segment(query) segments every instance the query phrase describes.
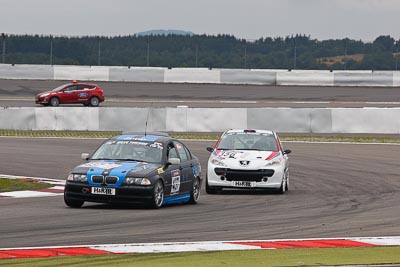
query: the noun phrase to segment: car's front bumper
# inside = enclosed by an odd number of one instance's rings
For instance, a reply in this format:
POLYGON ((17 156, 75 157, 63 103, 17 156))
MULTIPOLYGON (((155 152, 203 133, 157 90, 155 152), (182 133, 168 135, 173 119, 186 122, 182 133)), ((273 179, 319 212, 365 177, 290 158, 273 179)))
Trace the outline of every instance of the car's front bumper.
POLYGON ((35 103, 38 104, 48 104, 49 102, 49 98, 47 97, 40 97, 36 96, 35 99, 35 103))
POLYGON ((153 195, 153 186, 126 186, 114 188, 116 189, 115 195, 100 195, 91 193, 91 186, 87 184, 78 183, 72 182, 67 182, 64 191, 65 197, 71 200, 79 200, 88 202, 109 203, 124 203, 128 204, 141 203, 145 203, 151 200, 153 195))
POLYGON ((280 188, 284 176, 285 170, 285 166, 276 166, 254 170, 234 169, 226 168, 214 165, 209 163, 207 174, 207 181, 208 185, 213 187, 220 188, 262 188, 269 189, 267 188, 275 189, 280 188), (239 185, 235 182, 250 182, 251 186, 247 186, 239 185))

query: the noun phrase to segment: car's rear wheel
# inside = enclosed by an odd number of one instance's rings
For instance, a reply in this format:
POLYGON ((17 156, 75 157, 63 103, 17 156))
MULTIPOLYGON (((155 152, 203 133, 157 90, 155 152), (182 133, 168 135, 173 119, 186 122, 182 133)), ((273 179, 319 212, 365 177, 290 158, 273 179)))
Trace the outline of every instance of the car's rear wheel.
POLYGON ((161 180, 159 180, 154 184, 153 195, 150 204, 151 207, 157 209, 161 207, 163 203, 164 197, 164 188, 163 184, 161 180))
POLYGON ((80 200, 76 200, 68 199, 64 194, 64 201, 67 206, 74 208, 78 208, 82 207, 82 206, 84 203, 84 201, 80 200))
POLYGON ((52 97, 49 102, 49 106, 50 105, 54 107, 59 106, 60 101, 59 100, 57 97, 52 97))
POLYGON ((209 186, 208 182, 208 178, 206 175, 206 193, 209 194, 216 194, 220 192, 222 190, 220 189, 219 189, 209 186))
POLYGON ((90 101, 90 106, 94 106, 95 107, 99 105, 100 101, 98 97, 95 96, 91 98, 90 101))
POLYGON ((197 204, 200 196, 201 185, 200 184, 200 179, 196 177, 193 182, 192 190, 190 194, 190 199, 189 203, 192 204, 197 204))

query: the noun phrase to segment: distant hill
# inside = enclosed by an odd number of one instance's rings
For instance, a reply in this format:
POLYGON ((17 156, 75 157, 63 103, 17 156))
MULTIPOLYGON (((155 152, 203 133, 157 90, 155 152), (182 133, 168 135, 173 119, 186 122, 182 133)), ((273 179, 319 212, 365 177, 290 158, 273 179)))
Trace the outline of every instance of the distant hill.
POLYGON ((166 30, 160 29, 156 29, 158 30, 152 30, 136 33, 137 36, 144 36, 155 35, 153 36, 162 35, 166 35, 164 36, 171 35, 186 35, 190 36, 194 35, 194 33, 189 31, 176 30, 170 29, 166 30))

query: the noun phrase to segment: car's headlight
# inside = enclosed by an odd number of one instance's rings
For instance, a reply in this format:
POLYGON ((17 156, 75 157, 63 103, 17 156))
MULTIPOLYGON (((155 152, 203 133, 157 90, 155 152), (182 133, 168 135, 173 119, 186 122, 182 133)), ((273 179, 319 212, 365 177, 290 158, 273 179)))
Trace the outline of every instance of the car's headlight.
POLYGON ((220 166, 226 167, 227 165, 223 162, 220 160, 216 158, 212 158, 211 161, 211 163, 215 165, 220 166))
POLYGON ((276 166, 281 164, 282 162, 282 160, 280 159, 275 159, 270 161, 264 166, 276 166))
POLYGON ((151 185, 151 181, 149 179, 145 178, 133 178, 129 177, 125 179, 125 184, 130 185, 151 185))
POLYGON ((68 178, 66 179, 69 181, 83 182, 87 182, 87 176, 84 174, 69 174, 68 178))

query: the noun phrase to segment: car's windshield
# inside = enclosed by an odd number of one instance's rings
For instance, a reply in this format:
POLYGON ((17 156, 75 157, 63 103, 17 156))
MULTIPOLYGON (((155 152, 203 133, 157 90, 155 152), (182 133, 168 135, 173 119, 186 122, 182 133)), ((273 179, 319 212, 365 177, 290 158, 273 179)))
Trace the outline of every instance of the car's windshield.
POLYGON ((161 163, 162 159, 163 152, 163 148, 162 143, 157 142, 153 142, 125 140, 109 140, 99 147, 97 151, 93 155, 91 158, 93 160, 125 160, 140 161, 152 163, 161 163))
POLYGON ((58 91, 62 89, 68 85, 70 84, 65 84, 63 85, 62 85, 52 90, 53 91, 58 91))
POLYGON ((217 149, 222 150, 250 150, 271 151, 278 151, 277 144, 274 135, 265 133, 244 133, 237 132, 233 133, 227 133, 223 135, 217 149))

